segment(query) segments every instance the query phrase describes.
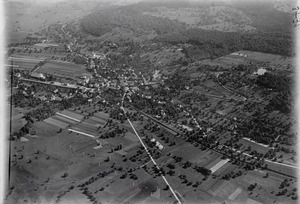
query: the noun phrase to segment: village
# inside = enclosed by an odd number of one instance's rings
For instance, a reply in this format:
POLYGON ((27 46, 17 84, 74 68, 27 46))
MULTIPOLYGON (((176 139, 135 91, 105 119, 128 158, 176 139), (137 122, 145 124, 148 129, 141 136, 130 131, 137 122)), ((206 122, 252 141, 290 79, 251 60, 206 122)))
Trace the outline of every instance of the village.
MULTIPOLYGON (((63 5, 74 9, 74 15, 83 12, 78 18, 63 19, 47 24, 47 19, 41 22, 39 29, 29 33, 23 40, 10 43, 6 50, 7 94, 6 98, 10 119, 5 122, 9 128, 10 172, 8 191, 4 202, 8 204, 21 203, 53 203, 57 204, 74 203, 82 204, 121 203, 225 203, 269 204, 280 203, 294 204, 298 202, 297 153, 296 117, 292 113, 295 108, 293 103, 295 66, 294 57, 280 54, 288 51, 281 38, 276 45, 253 43, 253 39, 263 40, 265 36, 255 35, 255 27, 252 32, 236 33, 190 29, 177 20, 159 17, 160 13, 150 12, 148 3, 139 7, 114 6, 98 11, 90 4, 92 14, 85 16, 85 5, 80 10, 76 3, 69 5, 62 3, 55 6, 54 13, 46 10, 38 15, 54 16, 63 5), (127 26, 123 27, 118 23, 122 20, 127 26), (120 9, 112 15, 109 10, 120 9)), ((165 13, 182 20, 180 16, 196 19, 193 9, 179 9, 177 13, 167 8, 165 13)), ((235 15, 244 19, 247 24, 251 22, 241 11, 232 9, 235 15)), ((226 16, 228 7, 209 5, 226 16)), ((16 21, 16 34, 22 34, 22 26, 16 21)), ((240 31, 253 27, 239 26, 240 31)))
MULTIPOLYGON (((292 164, 295 160, 295 151, 281 146, 277 136, 276 140, 267 145, 246 137, 242 138, 237 134, 241 134, 239 125, 246 118, 235 112, 228 118, 226 111, 216 110, 216 115, 207 114, 212 109, 220 108, 220 100, 225 100, 231 103, 239 103, 242 107, 252 101, 255 95, 251 91, 251 87, 247 87, 247 92, 236 92, 225 80, 225 70, 221 68, 214 72, 222 74, 209 73, 193 80, 188 79, 181 75, 181 79, 163 74, 156 70, 150 75, 144 75, 125 65, 119 68, 115 68, 108 66, 109 59, 103 54, 92 52, 80 72, 76 72, 71 75, 60 75, 55 72, 43 71, 48 62, 39 64, 30 69, 22 69, 18 67, 11 69, 14 99, 13 104, 27 110, 23 113, 27 118, 23 127, 12 134, 11 141, 31 142, 33 136, 41 133, 37 125, 42 121, 44 127, 57 127, 60 137, 67 131, 72 134, 77 134, 76 138, 90 138, 97 142, 93 150, 102 152, 108 149, 108 154, 116 153, 126 157, 132 162, 141 165, 150 162, 146 155, 140 155, 142 151, 133 156, 131 152, 138 148, 138 140, 134 139, 135 135, 131 128, 127 126, 126 118, 135 121, 136 127, 155 160, 163 161, 161 169, 156 173, 165 175, 163 166, 167 166, 171 169, 166 175, 174 176, 172 165, 166 159, 172 155, 176 162, 177 158, 172 152, 186 143, 205 152, 209 151, 215 155, 212 160, 202 167, 195 164, 195 169, 205 175, 204 181, 212 176, 212 180, 218 177, 226 180, 238 177, 249 171, 260 169, 264 177, 277 174, 291 178, 295 183, 294 171, 296 167, 292 164), (197 81, 213 80, 216 87, 223 87, 221 92, 210 86, 195 87, 197 81), (194 105, 190 106, 189 100, 195 100, 196 104, 202 101, 206 101, 203 111, 205 115, 194 105), (122 135, 134 142, 131 144, 117 138, 117 143, 111 143, 109 138, 121 137, 117 135, 122 135), (293 158, 292 160, 284 158, 277 153, 283 147, 282 151, 289 151, 293 158), (238 166, 244 166, 244 171, 223 171, 233 165, 238 166), (234 140, 228 134, 229 130, 234 136, 234 140), (207 120, 199 119, 200 114, 207 120), (148 121, 141 124, 137 121, 148 121), (87 126, 88 122, 94 126, 87 126), (224 137, 217 136, 217 132, 224 137), (229 127, 228 131, 224 127, 229 127)), ((266 72, 254 67, 244 72, 254 77, 263 76, 266 72)), ((69 143, 69 137, 66 141, 66 146, 76 152, 76 142, 69 143)), ((189 167, 193 162, 193 157, 182 163, 184 169, 189 167)), ((220 190, 212 190, 216 182, 209 181, 211 188, 205 189, 216 193, 220 190)), ((197 187, 201 184, 200 180, 194 184, 185 179, 185 183, 197 187)), ((233 195, 237 196, 242 192, 242 188, 236 188, 233 195)), ((112 162, 111 156, 105 157, 104 162, 112 162)), ((94 155, 92 159, 98 158, 97 152, 87 154, 94 155)), ((59 194, 57 202, 62 198, 64 194, 59 194)), ((127 177, 125 172, 121 177, 123 179, 127 177)), ((77 158, 73 158, 70 162, 74 163, 77 158)), ((74 173, 68 172, 64 177, 74 173)), ((180 200, 185 199, 181 193, 180 200)), ((138 179, 134 174, 131 178, 138 179)), ((97 199, 91 196, 91 201, 97 199)), ((26 163, 34 161, 30 159, 26 163)), ((165 186, 164 190, 170 188, 165 186)), ((13 164, 18 165, 19 161, 13 164)))

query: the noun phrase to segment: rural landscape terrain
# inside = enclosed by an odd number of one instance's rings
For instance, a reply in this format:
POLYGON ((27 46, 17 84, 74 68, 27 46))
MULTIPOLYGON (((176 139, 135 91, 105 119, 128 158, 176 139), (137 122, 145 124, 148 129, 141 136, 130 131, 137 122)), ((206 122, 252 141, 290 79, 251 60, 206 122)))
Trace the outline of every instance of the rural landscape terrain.
POLYGON ((7 135, 9 158, 6 195, 3 204, 42 204, 51 203, 55 204, 156 203, 225 203, 268 204, 275 203, 298 204, 297 125, 294 100, 296 95, 295 83, 294 11, 297 2, 289 1, 187 0, 131 0, 118 0, 34 1, 4 0, 7 36, 5 71, 7 75, 5 82, 7 87, 6 108, 11 119, 5 121, 9 131, 7 135))

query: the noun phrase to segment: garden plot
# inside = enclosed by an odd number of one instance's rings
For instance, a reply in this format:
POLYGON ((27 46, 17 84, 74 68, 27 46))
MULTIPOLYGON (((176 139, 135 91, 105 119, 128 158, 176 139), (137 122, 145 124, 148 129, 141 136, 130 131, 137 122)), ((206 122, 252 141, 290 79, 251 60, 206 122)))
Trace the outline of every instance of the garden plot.
POLYGON ((219 169, 229 161, 229 159, 224 159, 226 160, 222 160, 216 164, 212 167, 210 169, 212 172, 213 174, 215 172, 219 169))
POLYGON ((54 125, 58 127, 63 129, 67 127, 68 125, 69 127, 69 124, 53 118, 51 117, 46 119, 43 121, 52 125, 54 125))

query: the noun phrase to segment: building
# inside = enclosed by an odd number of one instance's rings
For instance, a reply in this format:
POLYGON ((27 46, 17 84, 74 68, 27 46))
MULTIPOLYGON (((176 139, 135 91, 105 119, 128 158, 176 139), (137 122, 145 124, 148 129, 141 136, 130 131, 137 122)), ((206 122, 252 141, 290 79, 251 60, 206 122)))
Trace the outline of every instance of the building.
POLYGON ((106 55, 101 53, 97 53, 93 52, 92 54, 92 58, 94 59, 98 59, 102 60, 106 59, 106 55))
POLYGON ((267 69, 263 68, 259 68, 256 73, 255 71, 253 74, 258 75, 264 75, 267 71, 267 69))
POLYGON ((41 79, 39 80, 44 80, 47 78, 41 73, 37 73, 35 72, 30 75, 32 78, 41 79))

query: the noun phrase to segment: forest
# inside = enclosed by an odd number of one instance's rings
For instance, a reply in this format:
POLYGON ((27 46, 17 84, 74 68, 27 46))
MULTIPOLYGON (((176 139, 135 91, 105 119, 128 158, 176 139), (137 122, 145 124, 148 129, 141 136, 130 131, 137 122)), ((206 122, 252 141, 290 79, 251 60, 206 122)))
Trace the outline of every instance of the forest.
MULTIPOLYGON (((162 3, 157 1, 151 3, 147 1, 132 5, 120 7, 114 7, 104 10, 98 10, 85 17, 81 22, 81 27, 83 31, 94 36, 101 36, 112 31, 116 28, 120 28, 137 33, 146 33, 150 31, 156 31, 156 37, 152 40, 155 42, 160 42, 177 45, 183 43, 188 43, 192 45, 191 49, 186 50, 186 54, 193 60, 200 59, 211 58, 213 59, 242 49, 246 50, 276 54, 287 56, 293 56, 292 43, 293 43, 291 25, 292 21, 290 15, 269 8, 267 4, 246 6, 237 4, 232 6, 241 11, 252 20, 253 26, 257 28, 257 32, 253 33, 241 32, 225 32, 214 30, 206 30, 198 28, 187 28, 187 25, 176 20, 148 15, 142 13, 152 10, 160 6, 174 8, 184 5, 180 0, 174 3, 166 2, 162 3)), ((185 5, 187 7, 192 5, 185 5)))
POLYGON ((293 94, 294 86, 293 79, 290 77, 286 76, 282 76, 270 73, 265 73, 265 74, 258 77, 256 82, 259 86, 270 89, 274 90, 276 92, 275 94, 270 101, 267 108, 271 109, 272 110, 279 110, 284 113, 290 113, 293 100, 293 94))
POLYGON ((145 32, 154 30, 158 34, 163 34, 180 29, 181 30, 185 28, 184 24, 177 21, 173 21, 169 19, 165 18, 161 18, 148 15, 143 15, 143 11, 132 7, 122 7, 120 8, 112 8, 104 10, 100 10, 92 13, 82 20, 81 25, 83 30, 88 33, 95 36, 100 36, 112 31, 115 28, 122 28, 130 30, 136 32, 145 32))

